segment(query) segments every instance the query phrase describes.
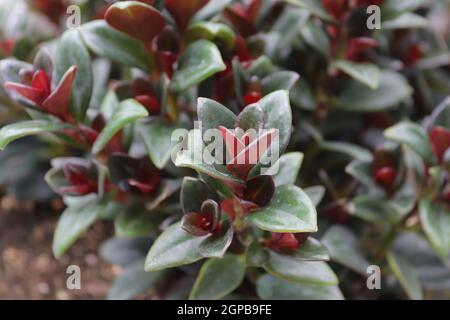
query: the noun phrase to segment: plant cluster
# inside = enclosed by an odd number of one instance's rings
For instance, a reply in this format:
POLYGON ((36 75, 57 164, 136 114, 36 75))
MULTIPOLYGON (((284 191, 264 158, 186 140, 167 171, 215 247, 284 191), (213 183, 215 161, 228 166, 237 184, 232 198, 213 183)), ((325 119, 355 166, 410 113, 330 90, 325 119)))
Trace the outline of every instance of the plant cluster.
POLYGON ((0 149, 1 165, 0 181, 14 196, 44 200, 55 196, 42 185, 42 172, 50 165, 44 179, 53 192, 61 196, 66 207, 57 224, 53 241, 54 256, 59 259, 92 224, 112 220, 116 235, 99 248, 104 258, 125 268, 112 286, 109 298, 132 298, 144 292, 163 298, 219 299, 224 298, 262 299, 425 298, 449 291, 450 215, 450 52, 450 5, 448 1, 402 0, 206 0, 78 1, 82 24, 66 30, 67 10, 73 4, 68 0, 27 1, 2 0, 0 7, 0 99, 1 112, 0 149), (205 140, 202 133, 216 129, 225 150, 209 156, 230 159, 219 164, 196 160, 216 141, 205 140), (381 271, 381 281, 373 291, 367 278, 378 267, 381 271), (172 136, 181 129, 185 134, 180 144, 172 136), (280 157, 268 166, 263 160, 274 154, 280 157), (181 146, 188 147, 189 152, 173 152, 181 146), (379 26, 371 29, 369 19, 379 26))

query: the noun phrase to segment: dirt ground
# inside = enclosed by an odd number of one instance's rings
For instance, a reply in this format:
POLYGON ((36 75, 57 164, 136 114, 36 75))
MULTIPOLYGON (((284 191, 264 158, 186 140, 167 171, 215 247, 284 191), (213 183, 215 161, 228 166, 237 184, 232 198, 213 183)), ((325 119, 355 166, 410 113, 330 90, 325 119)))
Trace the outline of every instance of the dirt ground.
MULTIPOLYGON (((119 268, 102 261, 98 254, 98 249, 101 242, 112 235, 112 225, 105 223, 98 223, 59 260, 54 259, 51 250, 52 238, 59 212, 49 207, 43 208, 27 203, 17 203, 14 199, 2 198, 0 202, 0 299, 103 299, 106 295, 111 281, 120 272, 119 268), (67 276, 66 270, 69 265, 78 265, 81 270, 81 290, 69 290, 66 286, 67 276)), ((60 203, 54 203, 53 208, 60 208, 60 203)))

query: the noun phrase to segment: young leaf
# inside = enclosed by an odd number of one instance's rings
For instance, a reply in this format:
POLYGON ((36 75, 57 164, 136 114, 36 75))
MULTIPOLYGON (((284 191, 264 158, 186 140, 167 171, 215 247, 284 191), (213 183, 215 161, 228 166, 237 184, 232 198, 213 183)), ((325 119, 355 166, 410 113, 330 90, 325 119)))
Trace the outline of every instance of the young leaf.
POLYGON ((221 259, 208 259, 203 265, 200 270, 191 292, 189 299, 211 300, 220 299, 224 297, 236 289, 240 285, 244 278, 245 274, 245 264, 242 256, 231 254, 227 254, 221 259))
POLYGON ((276 186, 289 185, 295 184, 303 159, 304 155, 300 152, 290 152, 292 153, 287 153, 281 156, 268 170, 263 173, 267 175, 272 175, 276 186))
POLYGON ((178 66, 178 70, 176 70, 172 81, 172 89, 176 92, 180 92, 198 84, 216 73, 225 70, 226 68, 221 56, 220 52, 215 44, 207 40, 198 40, 187 47, 180 59, 178 66))
POLYGON ((91 99, 93 79, 90 56, 88 51, 80 35, 79 30, 73 29, 65 32, 60 39, 56 48, 54 55, 54 83, 59 83, 67 71, 69 69, 73 66, 77 67, 76 76, 72 86, 71 105, 71 111, 74 117, 80 122, 82 122, 84 118, 91 99))
POLYGON ((148 116, 148 111, 141 105, 133 99, 128 99, 121 102, 118 110, 111 118, 97 138, 93 146, 92 151, 95 154, 101 151, 113 136, 119 131, 126 125, 133 122, 138 119, 148 116))
POLYGON ((295 186, 287 186, 285 185, 277 188, 270 203, 266 206, 250 213, 247 219, 250 223, 263 230, 286 233, 290 232, 294 233, 305 232, 317 232, 317 214, 313 203, 301 189, 295 186))
POLYGON ((200 212, 203 202, 209 199, 213 199, 215 196, 204 182, 198 179, 190 177, 185 177, 182 184, 180 198, 181 205, 184 213, 196 212, 200 212))
POLYGON ((116 62, 129 66, 139 68, 146 71, 150 71, 150 62, 146 48, 139 40, 134 39, 123 33, 112 28, 103 20, 97 20, 82 25, 79 30, 86 45, 95 53, 100 56, 108 58, 116 62))
POLYGON ((25 121, 13 123, 5 126, 0 129, 0 150, 3 150, 9 143, 13 141, 29 135, 34 135, 49 132, 59 131, 69 127, 64 124, 57 123, 52 121, 38 120, 31 120, 29 121, 25 121))
POLYGON ((234 128, 236 120, 236 115, 230 110, 221 104, 213 100, 206 98, 199 98, 197 104, 197 110, 198 118, 202 123, 202 131, 204 132, 209 129, 219 128, 219 126, 223 126, 227 128, 234 128))

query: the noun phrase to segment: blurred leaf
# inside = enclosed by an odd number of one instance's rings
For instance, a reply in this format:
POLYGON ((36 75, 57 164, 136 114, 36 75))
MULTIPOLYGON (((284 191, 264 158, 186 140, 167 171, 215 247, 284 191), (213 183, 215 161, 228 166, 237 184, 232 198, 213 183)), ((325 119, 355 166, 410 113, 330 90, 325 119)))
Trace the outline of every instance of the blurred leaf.
POLYGON ((145 292, 153 292, 153 286, 162 279, 165 274, 165 271, 147 272, 144 271, 144 259, 140 259, 128 265, 114 281, 108 293, 107 298, 109 300, 126 300, 131 299, 145 292))
POLYGON ((412 96, 412 89, 404 77, 396 72, 386 70, 382 72, 380 79, 380 85, 377 90, 372 90, 363 84, 356 82, 351 83, 338 97, 336 103, 336 108, 352 112, 373 112, 382 111, 396 107, 400 103, 412 96))
POLYGON ((444 204, 440 204, 435 201, 432 201, 428 199, 423 199, 419 205, 419 212, 423 228, 433 248, 438 255, 443 258, 449 256, 450 252, 450 213, 444 204))
POLYGON ((291 71, 277 71, 265 77, 261 80, 261 84, 265 95, 278 90, 285 90, 290 91, 296 82, 299 78, 298 73, 291 71))
POLYGON ((380 72, 379 68, 375 65, 370 63, 356 63, 346 60, 337 60, 332 63, 333 67, 345 73, 356 80, 359 81, 369 87, 370 89, 375 90, 379 87, 380 81, 380 72))
POLYGON ((424 159, 431 164, 435 163, 436 159, 435 158, 427 135, 424 129, 420 125, 410 122, 403 121, 385 130, 384 134, 386 138, 406 145, 420 155, 424 159))
POLYGON ((190 299, 211 300, 220 299, 232 292, 240 285, 244 278, 245 274, 245 264, 242 256, 231 254, 227 254, 221 259, 208 259, 203 265, 200 270, 197 278, 190 294, 190 299))
POLYGON ((3 150, 9 143, 13 141, 29 135, 34 135, 49 132, 62 130, 68 127, 67 125, 54 122, 47 121, 41 120, 28 120, 30 121, 25 121, 13 123, 5 126, 0 129, 0 150, 3 150))
POLYGON ((421 285, 419 281, 418 277, 413 267, 403 258, 391 252, 387 255, 387 260, 390 267, 403 288, 410 298, 414 300, 421 300, 423 297, 421 285))
POLYGON ((366 276, 369 263, 364 256, 359 244, 358 240, 354 234, 350 230, 343 226, 335 225, 328 229, 321 240, 328 250, 332 260, 349 268, 360 274, 366 276))
POLYGON ((428 20, 419 15, 412 13, 404 13, 390 20, 384 21, 382 22, 381 27, 384 30, 409 29, 420 28, 428 28, 428 20))
MULTIPOLYGON (((124 266, 141 259, 144 258, 149 249, 152 242, 150 238, 145 237, 129 238, 125 238, 115 237, 109 239, 102 243, 100 250, 100 256, 105 260, 113 264, 118 264, 124 266)), ((143 270, 143 263, 142 268, 143 270)))
POLYGON ((257 282, 257 293, 260 298, 266 300, 343 300, 344 298, 341 292, 337 286, 322 285, 301 283, 294 283, 271 276, 267 274, 260 277, 257 282))
POLYGON ((318 185, 320 186, 312 186, 304 189, 304 191, 308 196, 316 207, 317 207, 322 200, 325 195, 326 191, 325 187, 318 185))
POLYGON ((232 29, 226 25, 222 23, 218 23, 206 21, 199 21, 190 25, 187 32, 186 36, 190 43, 200 39, 208 40, 214 42, 219 41, 223 43, 230 50, 234 49, 235 41, 235 35, 232 29))

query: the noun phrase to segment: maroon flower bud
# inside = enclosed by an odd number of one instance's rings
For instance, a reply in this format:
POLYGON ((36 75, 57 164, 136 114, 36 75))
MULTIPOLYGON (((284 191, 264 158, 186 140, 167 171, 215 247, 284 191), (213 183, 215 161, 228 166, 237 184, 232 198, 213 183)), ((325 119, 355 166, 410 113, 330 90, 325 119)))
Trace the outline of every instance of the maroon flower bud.
POLYGON ((213 200, 207 200, 203 202, 199 213, 195 212, 190 212, 184 215, 182 222, 182 228, 187 232, 195 236, 203 236, 208 234, 215 233, 220 231, 220 210, 218 204, 213 200))
POLYGON ((433 152, 436 156, 437 157, 439 162, 442 163, 446 150, 450 147, 450 130, 447 129, 443 127, 438 126, 433 128, 429 131, 429 139, 430 139, 433 152))
POLYGON ((406 66, 412 66, 416 64, 417 62, 423 58, 424 54, 422 46, 420 43, 415 43, 409 48, 404 59, 404 62, 406 66))
POLYGON ((291 253, 298 249, 299 245, 299 242, 296 237, 295 234, 291 233, 271 233, 271 238, 265 241, 265 245, 271 249, 277 251, 279 251, 285 253, 291 253))
POLYGON ((344 202, 340 201, 336 201, 336 202, 330 204, 321 210, 321 213, 331 221, 335 223, 342 224, 346 222, 350 217, 350 215, 348 211, 344 202))
POLYGON ((363 60, 363 54, 369 49, 374 48, 378 46, 378 42, 375 39, 366 37, 362 37, 358 38, 352 38, 349 42, 348 49, 347 47, 346 57, 348 60, 359 61, 363 60))
POLYGON ((386 189, 391 189, 394 184, 397 174, 397 173, 396 169, 392 167, 386 166, 387 167, 382 167, 378 169, 375 173, 374 178, 377 184, 378 184, 386 189))
POLYGON ((97 176, 96 172, 86 165, 79 163, 73 163, 69 162, 64 165, 63 169, 64 175, 68 181, 69 185, 60 187, 58 191, 63 194, 71 195, 75 195, 79 196, 98 192, 98 183, 97 176))
POLYGON ((258 102, 262 97, 262 90, 261 85, 258 78, 254 77, 255 78, 252 78, 249 84, 246 92, 243 97, 243 98, 245 105, 247 105, 258 102))

